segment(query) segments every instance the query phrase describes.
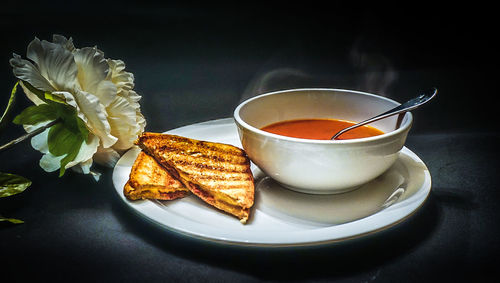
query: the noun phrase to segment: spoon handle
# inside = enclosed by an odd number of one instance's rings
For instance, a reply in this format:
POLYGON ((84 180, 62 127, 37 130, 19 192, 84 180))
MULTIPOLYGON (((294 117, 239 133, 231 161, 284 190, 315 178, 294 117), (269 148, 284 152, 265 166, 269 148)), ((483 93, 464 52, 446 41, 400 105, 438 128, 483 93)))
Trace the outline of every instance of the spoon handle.
POLYGON ((411 110, 415 109, 420 106, 432 99, 437 93, 437 89, 434 88, 402 104, 398 106, 376 116, 360 122, 353 125, 349 127, 343 129, 335 134, 330 140, 335 140, 339 136, 344 133, 355 128, 377 121, 400 113, 407 112, 411 110))

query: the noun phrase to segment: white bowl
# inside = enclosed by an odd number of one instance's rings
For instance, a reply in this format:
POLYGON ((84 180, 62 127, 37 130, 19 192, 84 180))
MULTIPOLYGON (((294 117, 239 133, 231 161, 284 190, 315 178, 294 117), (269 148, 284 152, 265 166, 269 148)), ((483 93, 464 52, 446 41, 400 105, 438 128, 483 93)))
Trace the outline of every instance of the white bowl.
POLYGON ((234 117, 242 145, 250 159, 266 174, 287 188, 304 193, 319 194, 339 193, 351 190, 375 178, 385 172, 396 160, 404 144, 412 123, 412 113, 406 113, 398 127, 398 116, 390 117, 370 124, 383 131, 382 135, 365 138, 346 140, 313 140, 288 137, 270 133, 259 129, 272 123, 288 120, 312 118, 329 118, 347 120, 358 122, 386 111, 400 104, 396 101, 377 95, 357 91, 337 89, 292 89, 259 95, 243 102, 234 110, 234 117))

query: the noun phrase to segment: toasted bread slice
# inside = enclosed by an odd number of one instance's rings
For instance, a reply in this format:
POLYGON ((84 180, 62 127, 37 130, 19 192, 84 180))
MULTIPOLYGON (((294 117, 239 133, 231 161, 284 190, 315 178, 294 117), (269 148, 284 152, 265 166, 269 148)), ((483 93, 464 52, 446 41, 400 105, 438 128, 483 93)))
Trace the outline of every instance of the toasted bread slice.
POLYGON ((152 156, 176 178, 180 180, 190 191, 209 204, 239 218, 243 224, 249 219, 250 209, 254 202, 254 181, 250 166, 250 160, 242 149, 230 145, 196 140, 174 135, 153 133, 146 132, 141 135, 136 142, 142 149, 152 156))
POLYGON ((154 158, 143 152, 140 152, 132 167, 129 179, 124 188, 124 194, 129 200, 148 199, 170 200, 186 196, 190 194, 189 190, 178 180, 172 177, 154 158))

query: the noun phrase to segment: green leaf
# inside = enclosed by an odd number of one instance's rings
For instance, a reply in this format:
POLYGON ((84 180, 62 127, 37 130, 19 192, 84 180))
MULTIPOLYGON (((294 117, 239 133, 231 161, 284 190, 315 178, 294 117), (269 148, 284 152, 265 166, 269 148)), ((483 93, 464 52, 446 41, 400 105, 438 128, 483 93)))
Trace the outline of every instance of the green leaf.
POLYGON ((10 98, 9 98, 7 106, 4 112, 0 118, 0 131, 2 131, 5 127, 7 124, 8 118, 6 117, 10 116, 11 111, 15 103, 15 101, 17 90, 17 86, 19 85, 19 81, 17 82, 16 82, 11 92, 10 98))
POLYGON ((66 104, 66 101, 63 99, 51 93, 47 92, 44 93, 44 98, 51 101, 62 104, 66 104))
POLYGON ((60 176, 64 175, 65 171, 65 166, 76 158, 83 143, 88 141, 89 132, 84 123, 76 114, 76 111, 71 107, 64 105, 60 105, 58 108, 58 116, 62 119, 62 123, 57 124, 51 127, 48 134, 48 141, 49 152, 56 156, 61 156, 66 155, 60 162, 60 176))
POLYGON ((18 219, 10 218, 2 217, 4 216, 0 215, 0 222, 3 221, 7 221, 14 224, 21 224, 25 222, 23 221, 18 219))
POLYGON ((58 118, 59 116, 63 121, 66 126, 67 127, 72 131, 76 133, 80 132, 79 125, 78 127, 77 120, 78 118, 76 110, 72 107, 67 105, 58 104, 54 106, 56 106, 58 118))
POLYGON ((78 154, 82 143, 80 143, 80 145, 75 149, 66 155, 60 162, 60 170, 59 177, 62 177, 64 174, 66 169, 65 166, 70 162, 74 160, 78 154))
POLYGON ((31 185, 31 181, 21 176, 13 174, 0 172, 0 197, 6 197, 14 195, 22 192, 31 185))
POLYGON ((58 118, 57 111, 53 105, 47 104, 42 104, 38 105, 30 106, 25 109, 18 115, 14 118, 13 123, 20 125, 26 124, 30 125, 34 125, 42 122, 54 120, 58 118))
POLYGON ((47 140, 49 152, 55 156, 64 156, 60 162, 60 177, 65 173, 65 166, 70 162, 74 160, 78 154, 83 143, 89 141, 89 131, 84 122, 77 115, 77 110, 66 104, 64 100, 56 95, 46 92, 41 91, 35 88, 28 83, 23 81, 22 84, 38 97, 46 103, 35 106, 31 106, 27 108, 19 115, 14 119, 14 123, 19 124, 27 124, 32 125, 46 121, 59 119, 60 122, 50 127, 47 140))
POLYGON ((64 123, 59 123, 51 127, 48 134, 48 147, 50 152, 55 156, 61 156, 72 152, 76 149, 77 153, 84 139, 79 132, 75 132, 63 122, 64 123))
MULTIPOLYGON (((0 172, 0 197, 6 197, 14 195, 22 192, 31 185, 31 181, 21 176, 13 174, 0 172)), ((0 216, 0 221, 7 221, 11 223, 16 224, 24 223, 24 221, 17 219, 11 218, 7 218, 1 215, 0 216)))
POLYGON ((84 142, 84 139, 77 127, 77 132, 74 131, 74 127, 68 125, 68 124, 64 122, 55 125, 50 128, 48 135, 48 144, 49 150, 53 155, 58 156, 66 155, 60 162, 60 177, 65 173, 65 166, 76 158, 83 142, 84 142))
POLYGON ((78 117, 76 116, 77 121, 77 125, 80 132, 82 136, 86 143, 90 142, 89 141, 89 131, 87 127, 86 126, 85 122, 78 117))

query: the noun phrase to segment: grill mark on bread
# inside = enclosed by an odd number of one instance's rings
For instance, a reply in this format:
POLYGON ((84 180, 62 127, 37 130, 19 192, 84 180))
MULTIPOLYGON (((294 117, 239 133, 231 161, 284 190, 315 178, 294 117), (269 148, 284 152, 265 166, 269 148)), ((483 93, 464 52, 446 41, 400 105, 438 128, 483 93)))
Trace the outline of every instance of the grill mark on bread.
POLYGON ((145 151, 151 154, 172 176, 180 181, 192 192, 208 203, 239 218, 242 223, 246 222, 249 216, 250 210, 254 203, 254 188, 253 177, 250 167, 250 160, 244 151, 231 145, 193 140, 188 138, 167 134, 143 133, 135 143, 145 151))
POLYGON ((173 160, 173 162, 176 166, 183 167, 193 167, 200 170, 196 171, 209 170, 217 171, 221 173, 236 173, 245 172, 245 166, 241 165, 242 166, 238 166, 233 164, 208 164, 200 162, 196 162, 180 159, 182 160, 173 160))
POLYGON ((205 141, 194 140, 187 138, 170 134, 168 138, 164 138, 163 134, 154 133, 150 133, 146 132, 141 135, 136 143, 137 144, 141 144, 145 140, 152 138, 160 140, 168 145, 161 145, 165 146, 173 144, 175 148, 199 148, 215 152, 219 154, 222 153, 226 153, 232 155, 242 156, 246 156, 244 151, 234 146, 220 143, 216 143, 205 141))
MULTIPOLYGON (((238 190, 242 188, 242 186, 248 181, 243 181, 239 180, 237 181, 228 181, 216 182, 219 184, 214 184, 213 189, 214 191, 233 190, 238 190)), ((216 180, 211 180, 207 183, 214 183, 215 181, 216 180)), ((200 180, 193 178, 193 181, 199 182, 200 180)), ((231 199, 237 200, 237 198, 230 196, 231 199)))
POLYGON ((188 165, 186 166, 180 166, 176 163, 176 168, 194 177, 205 179, 228 180, 246 180, 253 181, 253 179, 247 171, 226 171, 214 169, 210 169, 194 167, 188 165))
POLYGON ((232 181, 250 181, 254 180, 250 177, 242 174, 241 176, 236 176, 228 177, 217 175, 208 175, 210 176, 202 175, 196 178, 199 180, 204 180, 202 181, 209 180, 214 180, 221 181, 225 180, 232 181))
POLYGON ((168 139, 168 143, 185 146, 183 147, 187 148, 191 148, 196 147, 220 153, 221 151, 232 155, 246 155, 242 150, 232 146, 223 144, 216 144, 211 142, 194 140, 179 136, 171 135, 172 136, 168 139))
POLYGON ((241 163, 245 162, 247 158, 246 155, 241 155, 221 154, 220 152, 201 150, 196 150, 185 148, 181 148, 177 146, 162 145, 157 149, 161 151, 166 151, 178 154, 187 157, 199 158, 203 158, 214 161, 218 162, 222 162, 241 163))
POLYGON ((198 181, 208 181, 212 180, 225 181, 225 180, 232 181, 246 181, 253 182, 252 176, 248 174, 248 165, 225 163, 228 166, 217 164, 221 166, 204 164, 199 161, 192 161, 192 162, 185 160, 186 156, 179 155, 177 161, 173 158, 167 159, 161 156, 151 154, 157 158, 160 157, 159 163, 176 179, 180 180, 179 172, 175 168, 189 174, 198 181), (226 166, 234 167, 237 166, 239 170, 235 169, 234 170, 228 169, 226 166))

